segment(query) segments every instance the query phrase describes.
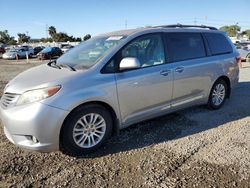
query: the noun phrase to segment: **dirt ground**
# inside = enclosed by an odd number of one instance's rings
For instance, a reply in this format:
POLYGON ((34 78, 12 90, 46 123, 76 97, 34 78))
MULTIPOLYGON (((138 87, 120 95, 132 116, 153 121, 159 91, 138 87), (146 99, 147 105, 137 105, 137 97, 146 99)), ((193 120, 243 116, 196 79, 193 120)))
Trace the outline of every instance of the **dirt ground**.
MULTIPOLYGON (((227 101, 222 109, 215 111, 210 111, 205 106, 194 107, 145 122, 134 125, 121 131, 119 135, 114 137, 96 153, 82 158, 75 158, 64 155, 60 152, 46 153, 38 153, 21 150, 9 142, 4 135, 1 122, 0 129, 0 187, 250 187, 250 64, 245 63, 240 72, 240 83, 232 92, 231 98, 227 101)), ((18 73, 29 68, 41 64, 34 60, 28 64, 21 61, 17 62, 0 60, 0 97, 5 84, 18 73)))

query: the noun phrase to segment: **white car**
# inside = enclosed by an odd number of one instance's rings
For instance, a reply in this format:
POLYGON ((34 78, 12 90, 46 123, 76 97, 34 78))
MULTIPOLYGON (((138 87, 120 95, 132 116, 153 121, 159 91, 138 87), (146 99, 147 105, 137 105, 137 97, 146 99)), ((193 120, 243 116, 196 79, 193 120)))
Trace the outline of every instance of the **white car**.
POLYGON ((61 48, 61 49, 63 53, 67 52, 68 51, 75 46, 68 45, 61 48))
POLYGON ((2 58, 5 59, 16 59, 18 56, 18 60, 20 58, 26 58, 26 53, 27 51, 23 48, 13 48, 11 49, 5 53, 3 54, 2 58))

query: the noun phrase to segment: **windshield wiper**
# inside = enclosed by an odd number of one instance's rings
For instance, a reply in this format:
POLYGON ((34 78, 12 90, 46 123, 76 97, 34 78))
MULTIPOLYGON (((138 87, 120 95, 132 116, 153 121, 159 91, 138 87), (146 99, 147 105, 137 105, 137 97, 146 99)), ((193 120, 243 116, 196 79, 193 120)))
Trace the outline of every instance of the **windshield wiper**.
POLYGON ((63 68, 67 68, 71 70, 71 71, 75 71, 77 70, 73 67, 69 65, 65 64, 61 64, 59 65, 55 63, 57 63, 56 60, 52 60, 47 64, 50 66, 54 68, 58 68, 59 69, 63 68))
POLYGON ((63 67, 70 69, 71 71, 75 71, 77 70, 73 67, 69 65, 65 64, 62 64, 58 66, 63 67))
POLYGON ((56 64, 56 60, 52 60, 52 62, 50 59, 50 61, 47 65, 54 68, 61 69, 61 67, 56 64))

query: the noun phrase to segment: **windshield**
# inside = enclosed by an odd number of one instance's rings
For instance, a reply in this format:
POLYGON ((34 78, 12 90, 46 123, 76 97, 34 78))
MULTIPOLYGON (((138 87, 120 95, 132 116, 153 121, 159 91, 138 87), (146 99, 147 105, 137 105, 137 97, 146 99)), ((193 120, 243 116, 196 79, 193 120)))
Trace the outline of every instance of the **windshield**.
POLYGON ((87 69, 91 67, 97 63, 101 58, 105 56, 109 49, 110 50, 122 40, 126 37, 123 36, 107 36, 103 37, 96 37, 83 42, 79 45, 73 48, 62 56, 57 60, 57 64, 61 65, 65 64, 78 69, 84 68, 82 69, 87 69))
POLYGON ((44 53, 50 52, 52 49, 51 47, 48 47, 44 49, 41 51, 44 53))
POLYGON ((13 48, 8 51, 10 52, 18 52, 16 51, 18 50, 13 48))

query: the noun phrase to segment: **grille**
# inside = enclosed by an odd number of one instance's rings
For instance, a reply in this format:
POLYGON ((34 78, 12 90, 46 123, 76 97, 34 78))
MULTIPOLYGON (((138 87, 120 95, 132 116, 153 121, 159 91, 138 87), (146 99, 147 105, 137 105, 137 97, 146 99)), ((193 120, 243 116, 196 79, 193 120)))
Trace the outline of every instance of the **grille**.
POLYGON ((1 105, 5 108, 11 107, 12 106, 16 103, 19 96, 18 94, 8 93, 4 93, 1 99, 1 105))

